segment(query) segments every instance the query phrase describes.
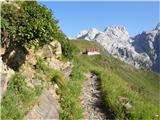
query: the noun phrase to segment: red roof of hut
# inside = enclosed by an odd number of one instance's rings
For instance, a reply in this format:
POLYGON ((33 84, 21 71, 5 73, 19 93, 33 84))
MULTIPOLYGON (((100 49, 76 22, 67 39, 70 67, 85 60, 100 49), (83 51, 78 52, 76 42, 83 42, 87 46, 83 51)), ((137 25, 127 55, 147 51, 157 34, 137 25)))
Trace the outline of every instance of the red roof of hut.
POLYGON ((100 49, 98 48, 87 48, 86 51, 89 52, 100 52, 100 49))

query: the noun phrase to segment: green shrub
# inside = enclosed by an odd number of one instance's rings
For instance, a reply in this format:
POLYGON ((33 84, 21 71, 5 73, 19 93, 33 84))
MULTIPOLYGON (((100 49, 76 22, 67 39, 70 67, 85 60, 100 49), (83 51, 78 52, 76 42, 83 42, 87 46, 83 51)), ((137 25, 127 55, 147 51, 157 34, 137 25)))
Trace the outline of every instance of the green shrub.
POLYGON ((9 24, 5 19, 0 16, 1 22, 1 30, 4 30, 9 29, 9 24))
POLYGON ((64 76, 60 71, 52 69, 51 68, 48 72, 48 75, 53 85, 55 82, 59 87, 63 87, 65 83, 64 80, 65 80, 64 76))
POLYGON ((49 69, 47 64, 42 58, 38 58, 35 66, 36 69, 43 72, 47 72, 49 69))
POLYGON ((53 17, 52 11, 48 9, 43 5, 38 4, 36 1, 24 1, 22 2, 11 2, 14 4, 4 4, 3 2, 1 9, 1 16, 2 16, 1 20, 3 24, 2 25, 7 28, 9 32, 13 42, 21 46, 30 47, 37 47, 42 46, 51 42, 51 41, 58 40, 62 45, 62 51, 64 56, 67 57, 71 57, 71 53, 72 51, 71 46, 69 40, 60 29, 57 24, 59 22, 53 17))

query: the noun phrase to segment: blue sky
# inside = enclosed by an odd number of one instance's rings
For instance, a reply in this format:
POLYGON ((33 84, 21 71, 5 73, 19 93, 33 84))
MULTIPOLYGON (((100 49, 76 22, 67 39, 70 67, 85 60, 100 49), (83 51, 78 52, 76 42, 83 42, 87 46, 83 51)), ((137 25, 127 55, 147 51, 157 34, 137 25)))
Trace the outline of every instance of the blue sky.
POLYGON ((121 25, 126 27, 131 37, 132 36, 133 36, 145 30, 145 31, 153 29, 160 20, 159 16, 160 12, 159 7, 160 7, 160 3, 153 1, 155 2, 135 2, 137 1, 131 2, 127 1, 123 2, 103 2, 105 1, 97 2, 81 2, 83 1, 77 2, 72 2, 74 1, 66 2, 60 2, 56 1, 56 2, 51 1, 45 2, 47 1, 39 1, 39 3, 46 5, 48 8, 53 10, 54 17, 59 20, 59 25, 62 30, 66 35, 70 37, 74 37, 82 30, 94 27, 101 31, 105 29, 108 25, 121 25))

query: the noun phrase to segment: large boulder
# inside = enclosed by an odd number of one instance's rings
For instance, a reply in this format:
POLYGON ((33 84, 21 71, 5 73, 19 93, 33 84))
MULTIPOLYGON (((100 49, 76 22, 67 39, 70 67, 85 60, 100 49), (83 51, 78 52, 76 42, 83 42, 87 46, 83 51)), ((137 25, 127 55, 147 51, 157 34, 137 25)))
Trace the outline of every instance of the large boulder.
POLYGON ((41 50, 40 48, 38 51, 37 50, 35 54, 40 57, 47 59, 51 59, 53 57, 58 59, 61 58, 62 52, 61 44, 57 41, 52 41, 51 43, 43 46, 41 50))
POLYGON ((43 58, 51 58, 53 55, 53 51, 50 45, 44 45, 42 49, 40 50, 42 50, 42 54, 43 58))
POLYGON ((130 114, 132 107, 131 103, 129 99, 129 98, 121 96, 118 96, 118 100, 119 106, 123 108, 123 109, 127 116, 127 114, 130 114))
MULTIPOLYGON (((69 62, 64 62, 60 60, 62 53, 61 45, 58 41, 54 41, 49 44, 43 46, 43 48, 36 51, 31 50, 27 50, 30 52, 27 55, 26 60, 29 64, 36 65, 37 59, 40 58, 44 59, 46 62, 49 68, 61 71, 63 74, 64 72, 65 77, 68 77, 72 71, 72 69, 73 65, 69 62)), ((24 70, 26 69, 23 70, 25 71, 28 69, 24 70)), ((27 72, 26 73, 27 75, 27 72)))
POLYGON ((54 41, 49 44, 43 46, 42 49, 39 49, 35 51, 31 49, 27 50, 29 51, 26 57, 26 61, 31 64, 34 65, 36 64, 37 60, 37 58, 42 58, 48 61, 49 66, 53 66, 56 67, 53 62, 53 64, 52 65, 51 61, 55 61, 56 59, 60 59, 62 54, 61 44, 57 41, 54 41))
POLYGON ((66 64, 65 62, 61 68, 61 71, 64 73, 65 77, 69 77, 70 73, 71 74, 73 66, 70 62, 66 62, 66 64))
POLYGON ((55 58, 50 59, 52 60, 47 61, 48 63, 49 68, 52 68, 56 70, 60 70, 62 68, 63 64, 63 62, 55 58))
POLYGON ((25 117, 25 120, 59 120, 60 105, 59 105, 58 101, 54 95, 56 94, 51 92, 53 91, 45 89, 42 94, 39 98, 38 102, 32 109, 25 117))
MULTIPOLYGON (((1 95, 0 96, 0 100, 1 100, 3 96, 5 91, 6 91, 7 87, 7 84, 11 77, 15 72, 11 69, 8 67, 7 66, 2 60, 2 58, 0 55, 0 78, 1 82, 0 87, 1 92, 0 90, 1 95)), ((2 51, 1 52, 2 54, 2 51)))
POLYGON ((53 55, 54 54, 56 58, 61 58, 62 52, 61 45, 58 41, 54 41, 50 43, 50 45, 53 51, 53 55))
POLYGON ((31 49, 29 50, 27 51, 29 51, 26 57, 26 60, 29 64, 36 65, 37 59, 36 54, 35 56, 35 51, 31 49))
POLYGON ((71 74, 73 66, 71 62, 63 62, 57 59, 53 58, 49 61, 48 60, 48 64, 49 68, 53 68, 53 69, 61 71, 65 76, 66 77, 67 77, 71 74))

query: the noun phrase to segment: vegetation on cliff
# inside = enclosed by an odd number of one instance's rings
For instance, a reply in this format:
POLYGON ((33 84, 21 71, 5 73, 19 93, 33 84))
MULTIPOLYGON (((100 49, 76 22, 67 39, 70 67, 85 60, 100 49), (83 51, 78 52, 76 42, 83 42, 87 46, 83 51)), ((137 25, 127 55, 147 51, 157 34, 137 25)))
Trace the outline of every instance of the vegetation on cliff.
POLYGON ((42 88, 56 83, 59 87, 60 102, 62 110, 61 111, 60 118, 63 120, 76 120, 84 118, 83 109, 81 103, 81 91, 85 78, 84 74, 89 72, 94 73, 100 78, 101 88, 103 95, 103 100, 108 108, 113 114, 115 119, 131 119, 135 120, 140 119, 159 119, 159 99, 159 85, 160 76, 154 73, 147 71, 138 70, 131 66, 126 64, 121 61, 114 58, 105 51, 100 45, 95 42, 87 41, 83 40, 69 41, 69 40, 60 29, 57 24, 58 21, 54 18, 51 10, 49 10, 44 6, 39 4, 35 1, 22 2, 12 2, 15 4, 7 3, 3 3, 1 9, 1 27, 2 33, 10 33, 4 35, 2 41, 2 47, 5 47, 10 41, 13 44, 26 48, 38 48, 55 40, 61 42, 63 55, 68 58, 72 58, 72 62, 74 65, 72 72, 68 78, 65 78, 62 72, 50 69, 43 58, 37 59, 36 64, 28 64, 24 67, 30 67, 32 72, 33 70, 35 74, 34 78, 35 77, 42 81, 42 84, 33 88, 28 87, 26 83, 26 79, 21 72, 17 72, 11 79, 8 84, 6 92, 4 96, 1 104, 2 114, 1 113, 2 119, 23 119, 26 114, 33 106, 37 99, 41 93, 42 88), (86 48, 91 48, 94 47, 99 47, 101 50, 101 55, 89 56, 82 54, 86 48), (118 101, 119 97, 128 99, 127 103, 133 107, 127 112, 125 107, 118 101), (44 84, 48 83, 46 86, 44 84))
MULTIPOLYGON (((14 1, 10 3, 2 3, 1 10, 1 28, 2 32, 8 32, 10 36, 4 36, 9 38, 11 42, 12 40, 12 44, 18 44, 16 45, 32 48, 37 48, 49 43, 52 41, 56 40, 60 42, 62 46, 62 51, 64 56, 69 57, 71 57, 71 53, 72 51, 71 46, 69 40, 63 32, 62 32, 57 24, 58 22, 54 17, 52 11, 47 8, 43 5, 38 4, 36 1, 28 1, 18 2, 14 1)), ((2 46, 4 46, 7 41, 4 41, 7 39, 2 39, 2 46)))

